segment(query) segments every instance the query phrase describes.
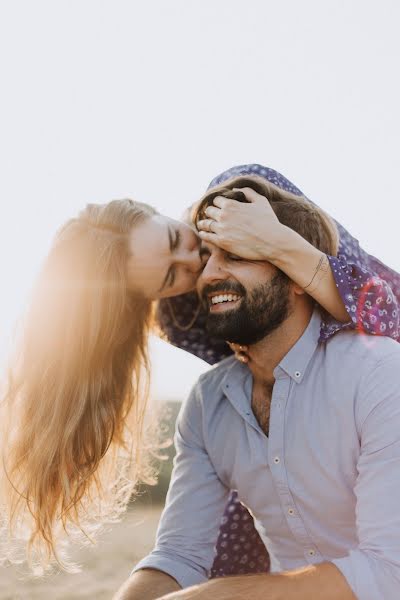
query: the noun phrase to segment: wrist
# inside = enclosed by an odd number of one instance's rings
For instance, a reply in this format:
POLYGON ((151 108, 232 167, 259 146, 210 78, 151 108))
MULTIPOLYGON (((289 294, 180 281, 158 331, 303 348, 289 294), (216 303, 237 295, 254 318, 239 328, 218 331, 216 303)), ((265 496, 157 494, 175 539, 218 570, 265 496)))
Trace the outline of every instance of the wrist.
POLYGON ((317 263, 323 253, 311 244, 297 232, 290 228, 282 225, 279 236, 279 239, 276 243, 276 251, 273 264, 284 271, 288 268, 292 267, 293 264, 298 264, 299 260, 299 257, 307 257, 307 259, 316 259, 317 263))
POLYGON ((280 264, 285 264, 288 253, 294 252, 298 243, 296 239, 297 233, 285 225, 279 224, 279 226, 274 230, 273 235, 267 239, 263 240, 258 250, 262 256, 262 259, 270 262, 279 268, 281 268, 280 264))
POLYGON ((321 251, 316 248, 296 232, 290 228, 286 228, 279 245, 280 250, 273 263, 278 268, 288 275, 288 277, 304 289, 309 285, 315 275, 317 268, 321 261, 326 260, 326 255, 321 251))

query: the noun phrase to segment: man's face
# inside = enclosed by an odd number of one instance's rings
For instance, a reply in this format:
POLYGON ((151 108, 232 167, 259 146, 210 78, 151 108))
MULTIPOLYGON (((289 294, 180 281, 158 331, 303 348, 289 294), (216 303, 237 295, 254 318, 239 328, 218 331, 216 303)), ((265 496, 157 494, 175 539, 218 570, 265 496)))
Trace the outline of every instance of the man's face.
POLYGON ((209 258, 198 280, 197 289, 202 300, 208 308, 207 329, 211 336, 232 342, 248 345, 254 344, 267 336, 284 322, 291 312, 291 282, 286 275, 266 261, 250 261, 241 259, 235 255, 230 254, 211 244, 202 243, 203 252, 208 252, 209 258))

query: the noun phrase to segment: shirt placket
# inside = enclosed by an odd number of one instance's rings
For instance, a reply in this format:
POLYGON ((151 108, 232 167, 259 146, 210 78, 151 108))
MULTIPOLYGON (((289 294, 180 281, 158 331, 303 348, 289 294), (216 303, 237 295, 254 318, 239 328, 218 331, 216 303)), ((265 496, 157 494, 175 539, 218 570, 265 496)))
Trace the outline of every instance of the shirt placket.
MULTIPOLYGON (((268 457, 269 464, 272 476, 280 501, 282 510, 294 538, 302 549, 306 561, 311 564, 321 562, 323 557, 309 535, 304 522, 296 506, 288 483, 287 470, 285 460, 285 418, 291 386, 296 385, 282 369, 276 380, 273 389, 270 411, 270 423, 268 457)), ((290 439, 286 442, 290 444, 290 439)))

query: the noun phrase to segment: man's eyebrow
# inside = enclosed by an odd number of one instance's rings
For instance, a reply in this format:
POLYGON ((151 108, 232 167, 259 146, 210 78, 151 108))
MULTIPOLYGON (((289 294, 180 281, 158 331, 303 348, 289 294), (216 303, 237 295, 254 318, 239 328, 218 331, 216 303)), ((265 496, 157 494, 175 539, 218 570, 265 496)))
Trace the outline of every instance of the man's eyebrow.
POLYGON ((211 253, 210 249, 209 248, 203 240, 201 240, 199 251, 200 257, 202 257, 205 255, 210 255, 211 253))
MULTIPOLYGON (((168 233, 169 249, 172 254, 174 242, 173 237, 173 232, 172 228, 169 224, 168 227, 168 233)), ((165 287, 167 283, 171 273, 172 265, 171 265, 168 270, 160 288, 159 287, 158 293, 162 292, 165 287)))

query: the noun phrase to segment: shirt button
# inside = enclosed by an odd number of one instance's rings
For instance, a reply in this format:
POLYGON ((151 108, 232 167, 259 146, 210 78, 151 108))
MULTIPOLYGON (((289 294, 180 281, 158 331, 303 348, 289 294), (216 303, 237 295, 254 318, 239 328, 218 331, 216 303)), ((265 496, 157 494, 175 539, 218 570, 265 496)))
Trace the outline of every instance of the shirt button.
POLYGON ((275 464, 279 464, 280 462, 280 458, 276 456, 275 458, 274 456, 274 460, 273 458, 275 464))
POLYGON ((308 555, 310 556, 314 556, 315 554, 315 550, 311 549, 309 550, 308 551, 308 555))
POLYGON ((301 377, 301 372, 299 371, 295 371, 295 377, 297 378, 301 377))
POLYGON ((288 514, 292 516, 296 513, 295 512, 293 508, 289 508, 288 510, 288 514))

